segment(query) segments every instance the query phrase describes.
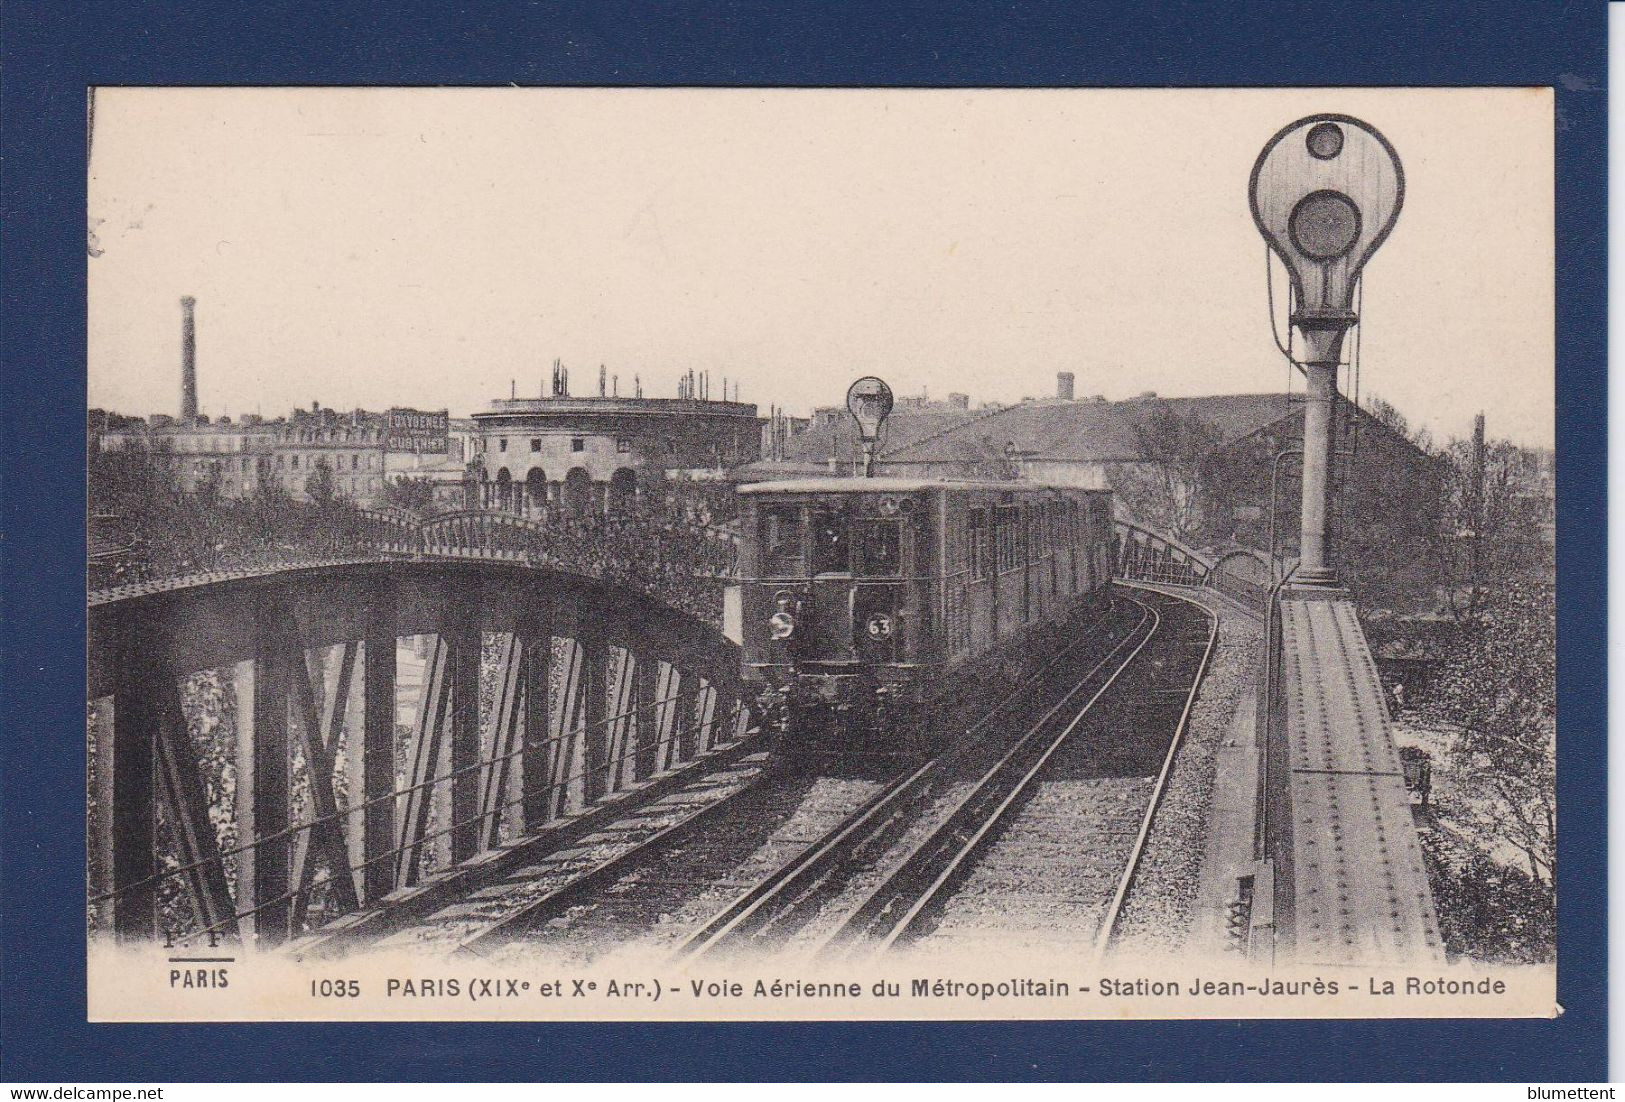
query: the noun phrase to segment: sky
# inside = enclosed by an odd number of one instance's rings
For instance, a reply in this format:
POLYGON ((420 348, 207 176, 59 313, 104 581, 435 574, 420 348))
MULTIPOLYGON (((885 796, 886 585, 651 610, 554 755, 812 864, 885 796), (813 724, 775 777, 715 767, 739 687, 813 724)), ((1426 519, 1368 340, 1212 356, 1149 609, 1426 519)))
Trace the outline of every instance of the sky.
MULTIPOLYGON (((1360 383, 1442 441, 1485 412, 1491 436, 1549 447, 1554 435, 1552 96, 1545 89, 1059 90, 508 89, 101 89, 96 93, 89 187, 89 405, 134 414, 177 411, 182 295, 196 296, 200 409, 209 415, 285 414, 294 406, 482 410, 492 398, 539 394, 557 357, 570 368, 573 393, 596 392, 599 365, 649 396, 671 396, 688 369, 739 384, 741 400, 801 413, 839 402, 850 379, 878 373, 901 395, 967 393, 976 401, 1052 395, 1057 371, 1075 372, 1079 396, 1184 395, 1282 390, 1292 375, 1270 335, 1264 246, 1247 209, 1248 174, 1262 145, 1287 122, 1324 110, 1358 115, 1386 134, 1404 162, 1407 195, 1394 232, 1365 268, 1360 383)), ((1277 267, 1274 306, 1284 328, 1284 281, 1277 267)))

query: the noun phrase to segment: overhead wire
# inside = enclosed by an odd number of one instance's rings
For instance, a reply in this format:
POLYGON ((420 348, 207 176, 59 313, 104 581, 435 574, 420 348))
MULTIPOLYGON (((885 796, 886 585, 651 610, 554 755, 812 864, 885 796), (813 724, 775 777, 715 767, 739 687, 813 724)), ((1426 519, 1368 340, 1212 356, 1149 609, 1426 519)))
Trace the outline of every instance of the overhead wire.
MULTIPOLYGON (((1298 366, 1292 351, 1292 337, 1290 321, 1288 325, 1286 342, 1281 341, 1274 305, 1272 250, 1266 242, 1265 249, 1267 301, 1272 337, 1277 348, 1292 366, 1298 366)), ((1288 292, 1289 316, 1291 291, 1289 286, 1288 292)))

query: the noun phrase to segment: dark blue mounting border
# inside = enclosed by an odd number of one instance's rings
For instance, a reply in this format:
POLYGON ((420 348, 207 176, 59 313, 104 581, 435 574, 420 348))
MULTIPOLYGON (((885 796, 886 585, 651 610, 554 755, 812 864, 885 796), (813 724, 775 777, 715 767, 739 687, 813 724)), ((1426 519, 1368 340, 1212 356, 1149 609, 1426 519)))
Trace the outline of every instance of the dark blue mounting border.
POLYGON ((4 343, 0 558, 5 635, 0 644, 3 989, 0 993, 0 1076, 9 1081, 432 1079, 1423 1079, 1602 1080, 1605 1076, 1605 324, 1606 4, 1373 0, 1357 5, 1120 2, 1096 7, 1061 3, 642 4, 608 2, 403 5, 281 3, 247 0, 98 4, 18 0, 8 6, 0 81, 4 120, 4 343), (326 1025, 92 1026, 84 1022, 82 748, 83 725, 84 87, 90 84, 508 84, 892 85, 1554 85, 1557 90, 1558 360, 1562 871, 1560 997, 1568 1013, 1554 1022, 1396 1022, 683 1025, 326 1025))

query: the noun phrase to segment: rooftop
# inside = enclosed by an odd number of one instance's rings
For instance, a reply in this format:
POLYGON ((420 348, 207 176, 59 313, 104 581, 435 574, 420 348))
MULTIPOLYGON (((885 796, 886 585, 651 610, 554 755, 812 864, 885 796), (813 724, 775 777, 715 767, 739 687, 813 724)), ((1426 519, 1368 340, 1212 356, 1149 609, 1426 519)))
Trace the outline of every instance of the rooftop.
POLYGON ((911 478, 883 476, 870 478, 852 477, 822 477, 750 483, 739 486, 737 491, 742 494, 797 493, 912 493, 931 489, 944 488, 1001 492, 1052 489, 1074 492, 1090 492, 1073 487, 1055 486, 1039 481, 1017 480, 968 480, 941 478, 911 478))
POLYGON ((695 399, 604 396, 576 397, 560 396, 556 397, 494 399, 487 409, 473 414, 474 421, 500 418, 591 413, 612 413, 618 415, 671 416, 681 414, 735 417, 755 420, 758 407, 753 403, 695 399))
POLYGON ((1138 430, 1155 409, 1166 408, 1182 416, 1194 416, 1216 429, 1223 444, 1233 443, 1281 420, 1301 408, 1301 399, 1281 393, 1172 398, 1145 397, 1113 402, 1094 400, 1029 402, 981 413, 943 431, 922 435, 910 434, 905 442, 888 442, 880 457, 889 462, 962 462, 969 448, 999 452, 1008 444, 1030 459, 1082 462, 1132 462, 1141 459, 1138 430))

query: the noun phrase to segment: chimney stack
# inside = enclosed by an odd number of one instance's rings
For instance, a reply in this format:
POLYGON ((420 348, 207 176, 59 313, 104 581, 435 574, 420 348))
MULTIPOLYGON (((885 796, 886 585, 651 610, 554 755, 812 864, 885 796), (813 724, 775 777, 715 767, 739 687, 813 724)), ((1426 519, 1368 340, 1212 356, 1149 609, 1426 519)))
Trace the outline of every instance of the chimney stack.
POLYGON ((185 296, 180 299, 183 312, 181 403, 180 410, 180 421, 187 425, 195 424, 198 412, 196 366, 194 296, 185 296))
POLYGON ((1074 401, 1075 387, 1075 377, 1073 372, 1057 372, 1057 398, 1066 401, 1074 401))

